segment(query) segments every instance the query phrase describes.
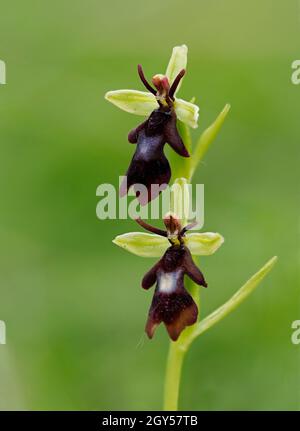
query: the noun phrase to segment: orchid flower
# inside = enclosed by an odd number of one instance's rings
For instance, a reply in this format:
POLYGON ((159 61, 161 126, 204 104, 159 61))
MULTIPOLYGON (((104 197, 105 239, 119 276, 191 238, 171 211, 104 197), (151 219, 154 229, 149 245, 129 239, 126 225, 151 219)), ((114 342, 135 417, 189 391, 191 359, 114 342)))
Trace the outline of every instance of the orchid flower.
POLYGON ((183 157, 189 157, 189 153, 182 140, 177 128, 177 116, 193 127, 197 126, 198 108, 190 103, 180 103, 175 97, 184 75, 187 59, 187 46, 175 47, 165 75, 157 74, 152 79, 153 86, 147 81, 141 65, 138 65, 138 74, 143 84, 150 93, 144 93, 128 90, 124 90, 109 92, 105 96, 107 100, 128 111, 142 114, 147 113, 149 117, 129 133, 128 138, 129 143, 136 144, 136 149, 130 164, 120 188, 120 197, 127 194, 131 186, 134 186, 136 195, 141 205, 145 205, 157 197, 170 181, 171 173, 169 162, 164 153, 164 147, 167 142, 176 153, 183 157), (138 111, 136 103, 141 94, 152 102, 147 104, 143 103, 143 109, 138 111), (145 112, 145 106, 149 107, 149 111, 145 112), (189 115, 193 112, 192 117, 189 115))
POLYGON ((194 222, 182 228, 180 220, 175 214, 169 213, 163 218, 167 230, 162 230, 148 224, 140 219, 135 220, 144 228, 152 233, 131 233, 118 236, 112 241, 117 245, 135 254, 142 256, 161 257, 159 261, 144 275, 142 282, 142 287, 147 290, 156 283, 156 287, 150 309, 146 326, 146 332, 149 338, 152 338, 156 327, 163 321, 171 339, 175 342, 186 326, 192 325, 197 321, 198 307, 189 292, 184 287, 184 276, 186 275, 197 284, 207 288, 207 284, 202 273, 194 263, 192 255, 208 255, 213 253, 220 247, 224 240, 220 234, 214 233, 186 233, 195 226, 194 222))
MULTIPOLYGON (((164 103, 165 101, 165 95, 160 93, 155 95, 147 83, 146 85, 149 91, 145 92, 136 90, 124 89, 120 90, 108 91, 105 96, 106 100, 123 110, 130 113, 143 116, 148 116, 159 106, 159 102, 164 103)), ((186 70, 188 49, 186 45, 174 47, 172 53, 171 57, 164 75, 157 74, 153 78, 153 83, 160 83, 176 84, 175 80, 182 70, 186 70)), ((179 81, 177 87, 172 94, 174 101, 174 107, 177 118, 187 125, 193 128, 197 128, 198 126, 199 107, 193 103, 177 98, 176 95, 181 85, 182 80, 178 77, 179 81)))

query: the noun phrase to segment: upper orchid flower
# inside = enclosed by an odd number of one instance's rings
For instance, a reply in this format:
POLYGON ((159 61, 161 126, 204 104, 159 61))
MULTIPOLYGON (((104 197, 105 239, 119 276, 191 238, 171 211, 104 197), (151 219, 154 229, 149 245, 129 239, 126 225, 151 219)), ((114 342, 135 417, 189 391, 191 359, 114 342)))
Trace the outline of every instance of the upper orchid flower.
POLYGON ((123 90, 107 93, 105 98, 126 111, 144 114, 150 114, 149 118, 129 133, 128 138, 129 142, 138 145, 120 189, 120 196, 124 196, 132 185, 135 189, 136 195, 143 206, 157 197, 163 187, 152 188, 152 185, 164 186, 169 183, 171 176, 171 169, 163 150, 166 142, 172 147, 174 151, 183 157, 189 157, 189 154, 177 130, 177 116, 194 127, 197 125, 198 107, 190 103, 176 100, 175 96, 185 72, 186 58, 187 50, 186 46, 174 48, 172 56, 165 75, 156 75, 151 79, 155 89, 145 78, 141 65, 138 65, 138 72, 141 80, 150 93, 145 93, 128 90, 123 90), (136 103, 141 94, 149 100, 144 102, 144 109, 138 110, 136 103), (186 114, 193 111, 193 119, 186 114), (145 107, 151 111, 146 112, 145 107))

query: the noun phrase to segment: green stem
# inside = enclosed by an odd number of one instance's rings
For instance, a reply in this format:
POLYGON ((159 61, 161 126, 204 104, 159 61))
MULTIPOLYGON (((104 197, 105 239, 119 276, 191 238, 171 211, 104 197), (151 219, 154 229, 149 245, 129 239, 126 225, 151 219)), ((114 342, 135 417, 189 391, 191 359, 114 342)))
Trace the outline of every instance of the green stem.
POLYGON ((164 410, 170 410, 174 411, 178 410, 178 402, 180 385, 182 368, 184 358, 186 350, 182 349, 179 340, 175 342, 170 342, 167 364, 166 374, 165 381, 164 406, 164 410))

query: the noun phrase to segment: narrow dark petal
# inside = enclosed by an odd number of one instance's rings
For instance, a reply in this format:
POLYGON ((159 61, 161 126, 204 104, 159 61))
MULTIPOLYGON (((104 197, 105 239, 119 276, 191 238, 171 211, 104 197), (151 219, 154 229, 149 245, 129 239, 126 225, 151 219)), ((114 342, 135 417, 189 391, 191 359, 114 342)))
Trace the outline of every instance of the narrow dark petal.
POLYGON ((190 230, 195 227, 198 223, 196 220, 195 222, 193 222, 187 225, 181 230, 180 235, 181 236, 182 236, 189 230, 190 230))
POLYGON ((185 69, 182 69, 178 74, 174 80, 171 86, 169 93, 169 97, 173 99, 173 97, 179 84, 179 83, 185 74, 185 69))
POLYGON ((141 65, 139 63, 138 68, 138 73, 141 80, 144 85, 152 94, 156 95, 156 91, 149 83, 145 77, 143 70, 141 65))
POLYGON ((161 267, 161 263, 159 260, 144 276, 142 282, 142 287, 147 290, 148 289, 152 287, 157 280, 157 272, 160 268, 161 267))
POLYGON ((166 237, 167 237, 167 232, 165 231, 155 227, 145 222, 140 218, 137 218, 136 221, 139 225, 143 227, 144 229, 161 236, 166 237))
POLYGON ((188 157, 190 156, 178 132, 176 124, 176 115, 174 111, 171 118, 166 124, 164 128, 164 134, 165 140, 173 149, 178 154, 183 157, 188 157))
POLYGON ((137 143, 138 139, 139 132, 145 128, 147 124, 148 120, 146 120, 135 128, 130 131, 128 135, 128 141, 131 143, 137 143))
POLYGON ((196 283, 204 287, 207 287, 207 284, 202 273, 198 267, 195 264, 192 258, 190 251, 186 248, 186 251, 184 259, 184 265, 185 273, 196 283))
POLYGON ((170 293, 170 294, 162 292, 156 289, 152 302, 146 327, 146 332, 149 338, 153 337, 156 328, 162 321, 165 325, 170 337, 173 341, 177 340, 180 334, 185 328, 187 326, 194 324, 197 320, 198 310, 196 305, 189 293, 184 288, 170 293))

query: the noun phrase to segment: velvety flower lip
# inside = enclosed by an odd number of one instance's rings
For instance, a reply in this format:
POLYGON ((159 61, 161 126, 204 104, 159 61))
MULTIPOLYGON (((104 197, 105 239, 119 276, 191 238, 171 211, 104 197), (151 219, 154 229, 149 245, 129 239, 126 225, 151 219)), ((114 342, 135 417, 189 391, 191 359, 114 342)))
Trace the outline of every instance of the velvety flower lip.
POLYGON ((189 154, 178 132, 176 124, 176 115, 171 107, 172 101, 168 101, 168 107, 162 106, 153 112, 148 119, 130 132, 128 138, 130 143, 136 144, 136 149, 130 164, 120 188, 120 197, 124 196, 132 185, 135 191, 141 205, 145 205, 150 201, 156 198, 161 191, 169 183, 171 176, 171 169, 168 161, 164 153, 164 146, 167 142, 174 151, 183 157, 189 157, 189 154), (145 190, 141 190, 140 185, 144 186, 145 190), (157 188, 152 186, 157 184, 157 188))

